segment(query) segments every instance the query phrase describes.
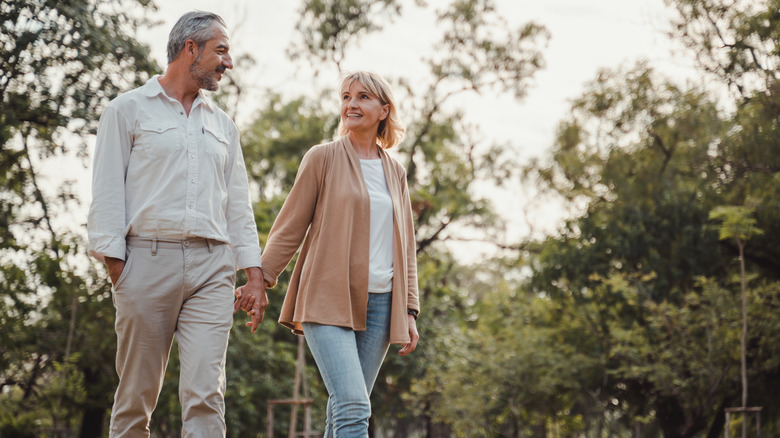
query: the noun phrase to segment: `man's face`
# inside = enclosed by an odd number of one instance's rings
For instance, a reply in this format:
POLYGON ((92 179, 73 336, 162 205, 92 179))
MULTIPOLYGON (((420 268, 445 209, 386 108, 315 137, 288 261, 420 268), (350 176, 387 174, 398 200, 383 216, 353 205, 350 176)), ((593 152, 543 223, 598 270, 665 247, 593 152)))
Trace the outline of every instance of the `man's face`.
POLYGON ((212 24, 214 31, 214 37, 207 41, 195 60, 191 65, 189 70, 193 78, 196 82, 199 88, 212 91, 216 91, 219 87, 218 83, 226 69, 233 69, 232 59, 229 53, 229 39, 226 29, 216 22, 212 24))

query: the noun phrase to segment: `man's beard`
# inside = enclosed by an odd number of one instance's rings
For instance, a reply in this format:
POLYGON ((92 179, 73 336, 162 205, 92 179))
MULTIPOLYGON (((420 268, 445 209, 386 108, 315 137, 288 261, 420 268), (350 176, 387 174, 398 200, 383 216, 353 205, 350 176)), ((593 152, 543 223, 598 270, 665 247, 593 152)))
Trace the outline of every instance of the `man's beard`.
POLYGON ((196 82, 199 88, 211 91, 216 91, 219 87, 218 80, 216 77, 216 70, 209 72, 202 68, 200 64, 200 55, 191 65, 189 70, 196 82))

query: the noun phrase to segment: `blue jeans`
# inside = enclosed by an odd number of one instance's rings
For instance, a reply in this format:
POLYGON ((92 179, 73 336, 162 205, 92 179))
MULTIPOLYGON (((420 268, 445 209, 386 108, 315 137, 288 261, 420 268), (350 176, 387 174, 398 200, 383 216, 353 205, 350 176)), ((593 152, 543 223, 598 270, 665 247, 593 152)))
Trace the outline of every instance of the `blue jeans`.
POLYGON ((392 293, 374 294, 370 292, 368 301, 366 331, 354 331, 348 328, 310 323, 303 323, 305 338, 314 358, 329 394, 326 425, 324 438, 362 438, 368 436, 368 424, 371 413, 370 394, 382 363, 388 350, 392 293))

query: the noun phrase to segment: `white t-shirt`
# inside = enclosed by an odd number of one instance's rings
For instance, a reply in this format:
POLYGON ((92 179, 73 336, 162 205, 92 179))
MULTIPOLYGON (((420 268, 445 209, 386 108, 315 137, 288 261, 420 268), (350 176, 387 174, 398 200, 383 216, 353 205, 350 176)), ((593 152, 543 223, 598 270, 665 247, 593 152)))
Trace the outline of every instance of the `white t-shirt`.
POLYGON ((393 268, 393 207, 382 164, 381 159, 360 159, 361 167, 365 184, 370 198, 370 237, 369 260, 369 280, 368 293, 384 293, 392 291, 393 268))

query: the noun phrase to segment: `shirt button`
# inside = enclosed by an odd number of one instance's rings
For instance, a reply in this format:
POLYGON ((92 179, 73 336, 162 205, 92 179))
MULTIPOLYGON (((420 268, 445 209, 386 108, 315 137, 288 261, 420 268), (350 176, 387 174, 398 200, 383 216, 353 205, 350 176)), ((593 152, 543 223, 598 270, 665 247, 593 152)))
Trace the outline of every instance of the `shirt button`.
POLYGON ((188 205, 188 209, 192 209, 193 208, 192 205, 188 205))
POLYGON ((190 130, 189 135, 192 136, 193 134, 192 130, 191 132, 190 130))
POLYGON ((191 183, 195 183, 195 180, 193 179, 191 179, 191 183))

